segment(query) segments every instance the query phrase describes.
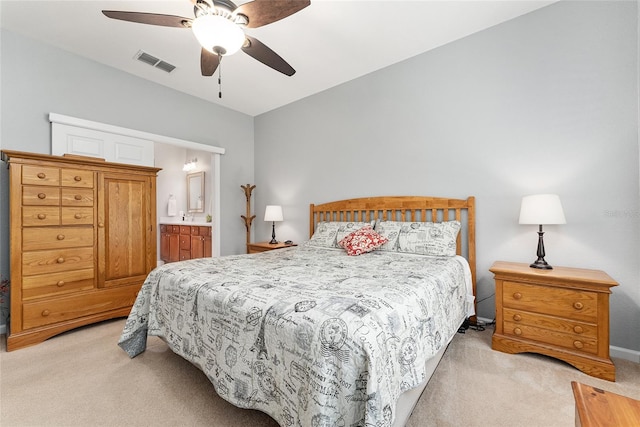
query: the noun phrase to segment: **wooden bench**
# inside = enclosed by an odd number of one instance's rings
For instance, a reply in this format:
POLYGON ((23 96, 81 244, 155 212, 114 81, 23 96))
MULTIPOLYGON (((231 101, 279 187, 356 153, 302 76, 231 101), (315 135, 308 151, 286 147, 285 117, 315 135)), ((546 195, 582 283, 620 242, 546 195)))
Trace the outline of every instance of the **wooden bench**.
POLYGON ((613 393, 605 391, 601 389, 572 381, 571 383, 574 395, 576 408, 575 425, 580 427, 640 426, 640 401, 613 393))

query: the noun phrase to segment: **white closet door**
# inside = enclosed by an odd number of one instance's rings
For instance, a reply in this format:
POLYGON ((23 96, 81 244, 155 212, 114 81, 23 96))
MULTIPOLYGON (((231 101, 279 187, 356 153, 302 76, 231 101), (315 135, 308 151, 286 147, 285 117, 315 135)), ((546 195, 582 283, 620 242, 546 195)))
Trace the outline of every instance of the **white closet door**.
POLYGON ((68 125, 54 122, 52 126, 52 155, 72 154, 102 158, 110 162, 132 164, 146 166, 154 166, 154 142, 149 140, 68 125))

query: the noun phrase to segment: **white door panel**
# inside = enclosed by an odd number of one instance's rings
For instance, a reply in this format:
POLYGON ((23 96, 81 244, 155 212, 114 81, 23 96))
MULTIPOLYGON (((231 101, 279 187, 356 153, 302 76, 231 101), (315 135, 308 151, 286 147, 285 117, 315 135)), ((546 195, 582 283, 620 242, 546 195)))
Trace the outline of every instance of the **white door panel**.
POLYGON ((70 154, 102 158, 110 162, 122 163, 149 166, 154 166, 154 141, 90 129, 62 124, 53 122, 52 127, 52 155, 59 155, 70 154))

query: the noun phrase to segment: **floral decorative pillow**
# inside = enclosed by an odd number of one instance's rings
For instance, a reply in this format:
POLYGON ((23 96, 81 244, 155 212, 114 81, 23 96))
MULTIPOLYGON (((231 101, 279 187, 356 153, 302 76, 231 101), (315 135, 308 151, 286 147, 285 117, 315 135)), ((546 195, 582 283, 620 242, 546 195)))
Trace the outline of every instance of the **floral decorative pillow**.
POLYGON ((339 248, 338 242, 350 233, 370 224, 369 222, 319 222, 313 235, 309 241, 309 245, 318 247, 339 248))
POLYGON ((402 223, 399 232, 397 240, 397 252, 411 253, 435 256, 456 256, 456 241, 460 228, 460 221, 448 221, 439 223, 427 222, 402 223))
POLYGON ((387 239, 376 232, 370 225, 367 225, 349 234, 339 241, 338 244, 346 250, 348 255, 353 256, 359 255, 370 252, 378 248, 387 242, 387 239))

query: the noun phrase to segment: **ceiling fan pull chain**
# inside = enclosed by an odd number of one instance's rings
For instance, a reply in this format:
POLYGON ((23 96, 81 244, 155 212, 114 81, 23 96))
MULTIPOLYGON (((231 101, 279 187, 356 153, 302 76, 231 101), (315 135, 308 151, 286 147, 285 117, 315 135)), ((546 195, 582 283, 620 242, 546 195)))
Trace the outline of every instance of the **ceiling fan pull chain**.
POLYGON ((219 77, 218 75, 219 92, 219 96, 220 100, 222 98, 221 79, 221 67, 222 57, 219 53, 218 56, 217 54, 219 63, 218 66, 218 71, 219 77))

